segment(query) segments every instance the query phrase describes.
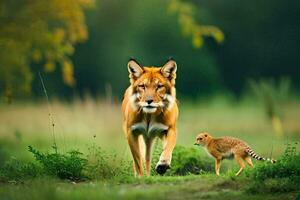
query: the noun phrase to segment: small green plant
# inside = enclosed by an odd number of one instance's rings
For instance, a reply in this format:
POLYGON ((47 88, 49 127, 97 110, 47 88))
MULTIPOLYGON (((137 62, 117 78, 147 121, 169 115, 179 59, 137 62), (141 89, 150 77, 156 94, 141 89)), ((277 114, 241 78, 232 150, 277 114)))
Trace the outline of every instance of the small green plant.
POLYGON ((256 180, 262 181, 269 178, 288 178, 292 179, 295 178, 300 177, 300 154, 297 150, 295 145, 289 144, 288 144, 284 153, 281 158, 277 159, 279 160, 274 164, 271 164, 266 162, 260 165, 259 165, 253 170, 252 177, 256 180))
POLYGON ((32 153, 37 162, 26 162, 18 160, 14 158, 10 159, 0 166, 0 181, 23 180, 28 178, 32 178, 45 175, 57 177, 61 179, 66 179, 74 181, 82 181, 86 179, 99 179, 103 180, 116 179, 123 181, 132 176, 132 165, 127 161, 122 158, 118 158, 116 154, 109 154, 100 148, 94 145, 88 149, 89 153, 85 155, 78 151, 70 151, 66 153, 59 153, 57 147, 53 145, 53 152, 43 153, 31 146, 28 147, 28 151, 32 153))
POLYGON ((2 166, 6 163, 5 162, 8 158, 9 157, 8 154, 7 150, 4 148, 4 145, 0 144, 0 166, 2 166))
MULTIPOLYGON (((194 148, 189 148, 181 146, 176 146, 173 152, 172 159, 171 169, 167 171, 166 175, 170 175, 173 176, 178 175, 182 176, 192 174, 199 174, 213 171, 214 164, 213 163, 212 159, 206 159, 206 157, 202 157, 200 156, 198 151, 194 148)), ((161 146, 157 145, 155 149, 153 155, 152 166, 152 174, 156 174, 155 173, 154 167, 158 160, 159 160, 159 156, 162 150, 161 151, 161 146)))
POLYGON ((94 145, 93 145, 88 148, 89 152, 87 156, 88 165, 87 163, 86 172, 87 176, 92 179, 109 179, 126 177, 131 176, 132 169, 132 165, 130 164, 126 161, 121 158, 118 158, 116 154, 109 154, 106 152, 100 147, 98 147, 94 145))
POLYGON ((284 153, 278 160, 275 164, 268 163, 266 162, 256 166, 250 173, 249 171, 249 176, 255 181, 250 186, 248 191, 254 192, 252 191, 259 192, 267 192, 265 191, 274 192, 284 192, 297 190, 300 183, 300 154, 297 150, 296 145, 288 144, 284 153))
POLYGON ((29 178, 33 178, 38 176, 42 174, 42 168, 38 165, 35 164, 31 162, 24 162, 20 161, 15 158, 11 158, 10 160, 6 161, 4 165, 0 168, 0 174, 1 180, 6 181, 13 181, 11 180, 17 181, 29 178))
POLYGON ((83 170, 86 168, 87 164, 87 160, 84 158, 82 158, 82 153, 78 151, 71 151, 64 154, 60 153, 58 153, 56 148, 52 148, 56 151, 52 153, 42 153, 36 149, 32 148, 34 147, 29 146, 28 149, 34 156, 36 160, 37 161, 41 164, 43 168, 45 173, 48 175, 56 176, 62 179, 67 179, 76 181, 81 180, 86 178, 83 173, 83 170))

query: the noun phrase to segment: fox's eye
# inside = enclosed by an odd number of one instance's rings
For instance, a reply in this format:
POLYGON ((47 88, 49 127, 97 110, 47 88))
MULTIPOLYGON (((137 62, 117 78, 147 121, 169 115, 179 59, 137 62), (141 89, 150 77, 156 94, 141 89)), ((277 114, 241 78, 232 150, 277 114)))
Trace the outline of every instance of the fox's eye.
POLYGON ((157 89, 163 88, 165 86, 161 84, 159 84, 158 86, 157 84, 157 89))
POLYGON ((140 87, 138 88, 145 89, 145 85, 143 84, 137 86, 140 87))
POLYGON ((198 138, 201 140, 202 140, 202 138, 198 138))

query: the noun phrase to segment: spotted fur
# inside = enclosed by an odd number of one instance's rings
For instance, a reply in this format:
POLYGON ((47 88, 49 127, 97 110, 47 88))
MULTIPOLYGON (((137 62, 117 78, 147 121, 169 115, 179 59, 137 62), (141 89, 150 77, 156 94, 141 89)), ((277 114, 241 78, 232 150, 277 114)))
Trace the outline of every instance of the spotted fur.
POLYGON ((240 166, 240 170, 235 174, 238 175, 242 172, 243 168, 244 170, 245 165, 243 161, 246 161, 249 166, 253 167, 253 164, 251 160, 251 157, 257 159, 257 160, 270 161, 271 163, 275 163, 276 161, 274 159, 264 158, 258 155, 251 149, 247 143, 239 139, 231 137, 225 136, 227 137, 215 138, 211 136, 211 135, 206 132, 202 133, 200 133, 196 138, 196 140, 195 145, 199 145, 204 146, 208 153, 216 159, 216 164, 215 166, 216 174, 219 175, 220 165, 221 160, 227 158, 234 157, 237 161, 240 166))

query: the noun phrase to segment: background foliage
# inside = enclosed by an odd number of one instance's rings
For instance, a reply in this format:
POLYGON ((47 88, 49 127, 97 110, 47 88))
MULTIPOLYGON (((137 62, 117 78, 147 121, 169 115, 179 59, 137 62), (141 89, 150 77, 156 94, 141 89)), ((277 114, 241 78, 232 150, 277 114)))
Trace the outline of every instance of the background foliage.
POLYGON ((162 1, 156 0, 150 1, 126 0, 122 1, 114 0, 99 0, 94 3, 92 0, 60 1, 14 1, 2 0, 0 14, 0 45, 2 50, 0 54, 0 85, 1 93, 9 97, 30 91, 32 86, 34 96, 42 95, 37 74, 42 68, 46 72, 53 72, 45 74, 46 84, 52 94, 64 98, 68 98, 78 95, 82 96, 87 93, 97 96, 110 95, 119 99, 128 82, 126 65, 128 58, 132 56, 139 60, 143 65, 150 65, 161 66, 169 56, 173 56, 178 62, 178 72, 177 87, 179 95, 191 97, 205 96, 226 91, 238 95, 242 93, 247 85, 247 79, 259 79, 273 77, 275 81, 283 76, 290 78, 294 88, 299 89, 299 60, 297 56, 300 30, 298 15, 300 8, 299 2, 295 1, 267 0, 263 2, 257 0, 250 2, 239 3, 235 0, 224 1, 218 0, 213 2, 206 0, 196 1, 174 0, 162 1), (84 9, 92 6, 92 9, 84 9))
POLYGON ((55 65, 60 65, 61 67, 63 81, 68 85, 73 86, 75 82, 72 62, 70 57, 74 52, 74 45, 79 42, 85 41, 88 36, 83 9, 92 6, 92 0, 66 0, 62 1, 56 0, 46 1, 32 0, 33 1, 24 0, 16 1, 0 0, 0 46, 1 50, 0 55, 0 90, 9 98, 14 94, 25 94, 30 92, 32 79, 35 78, 31 68, 34 64, 39 65, 47 72, 51 72, 57 70, 55 65))

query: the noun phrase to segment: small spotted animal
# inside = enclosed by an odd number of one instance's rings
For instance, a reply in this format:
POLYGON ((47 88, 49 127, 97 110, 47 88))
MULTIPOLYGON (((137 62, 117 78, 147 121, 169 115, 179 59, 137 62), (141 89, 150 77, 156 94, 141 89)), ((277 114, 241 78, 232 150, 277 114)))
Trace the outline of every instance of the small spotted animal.
POLYGON ((196 138, 196 140, 195 145, 199 145, 204 146, 208 153, 215 158, 215 170, 217 175, 219 175, 220 168, 220 164, 222 159, 234 157, 238 163, 240 167, 239 171, 236 173, 236 177, 237 176, 242 172, 245 167, 245 165, 243 161, 246 161, 249 166, 253 168, 253 164, 251 160, 251 157, 257 159, 257 160, 270 161, 271 163, 275 163, 276 161, 272 159, 267 158, 267 159, 259 156, 243 141, 236 138, 231 137, 227 137, 215 138, 210 135, 206 132, 202 133, 200 133, 196 138))

